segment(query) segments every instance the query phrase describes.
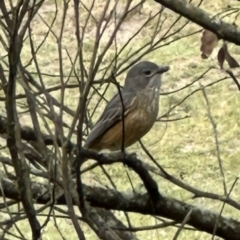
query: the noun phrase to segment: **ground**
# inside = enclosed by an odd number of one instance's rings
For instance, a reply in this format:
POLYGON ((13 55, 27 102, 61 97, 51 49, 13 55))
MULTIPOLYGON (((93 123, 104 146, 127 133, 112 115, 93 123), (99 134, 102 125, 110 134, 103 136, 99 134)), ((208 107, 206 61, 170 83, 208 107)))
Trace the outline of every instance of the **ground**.
MULTIPOLYGON (((239 154, 240 132, 239 109, 240 94, 236 86, 233 82, 223 71, 219 70, 216 55, 221 43, 214 51, 210 59, 205 60, 201 59, 200 44, 201 32, 171 43, 168 42, 201 29, 194 24, 190 24, 179 33, 162 42, 166 45, 144 56, 143 60, 149 60, 166 65, 170 65, 171 71, 164 75, 159 116, 164 115, 169 109, 195 90, 220 79, 224 79, 205 89, 209 103, 208 106, 201 90, 195 92, 171 112, 170 119, 183 118, 177 121, 162 121, 156 122, 153 128, 142 140, 159 163, 170 173, 178 177, 183 176, 184 181, 194 187, 206 191, 223 194, 222 176, 219 167, 218 156, 222 159, 226 182, 228 190, 239 175, 239 154), (180 91, 170 93, 193 82, 199 78, 201 78, 190 86, 180 91), (217 138, 214 132, 212 121, 216 122, 217 138), (214 67, 203 77, 199 77, 210 67, 214 67), (219 142, 219 153, 216 147, 216 137, 219 142)), ((46 86, 51 87, 59 84, 59 59, 56 40, 53 34, 49 34, 48 38, 39 51, 37 56, 46 86)), ((218 213, 223 205, 217 201, 202 198, 191 200, 191 194, 168 182, 155 176, 161 192, 168 196, 173 197, 218 213)), ((142 9, 143 14, 135 14, 126 19, 118 34, 117 39, 118 47, 122 46, 145 21, 150 10, 155 13, 161 7, 153 1, 147 0, 142 9)), ((44 37, 48 28, 43 22, 43 20, 49 24, 54 15, 53 1, 46 1, 32 25, 34 43, 37 47, 44 37)), ((67 50, 73 60, 76 53, 76 48, 73 11, 71 6, 67 14, 62 44, 62 48, 67 50)), ((127 176, 124 167, 116 164, 108 168, 111 175, 119 190, 131 190, 131 186, 126 184, 127 176)), ((139 239, 172 239, 177 229, 169 227, 169 228, 138 232, 139 239)), ((130 44, 132 50, 138 49, 148 41, 156 23, 155 19, 148 24, 130 44)), ((84 61, 88 64, 91 58, 95 32, 91 21, 86 31, 84 43, 84 61)), ((235 1, 225 1, 203 1, 202 8, 210 13, 217 13, 231 4, 236 7, 235 1)), ((58 227, 68 240, 77 239, 70 220, 57 218, 58 227)), ((130 214, 136 227, 157 224, 157 220, 149 216, 130 214)), ((73 110, 76 109, 79 95, 78 88, 68 90, 65 99, 65 104, 73 110)), ((178 239, 192 239, 205 240, 213 238, 207 234, 189 230, 184 230, 178 239)), ((92 182, 108 183, 105 177, 99 170, 94 170, 91 174, 86 176, 85 181, 92 182)), ((44 239, 59 239, 59 234, 52 221, 44 230, 44 239)), ((167 9, 163 15, 166 19, 161 30, 165 32, 176 18, 175 14, 167 9)), ((27 39, 20 57, 25 64, 29 61, 31 53, 27 39)), ((223 216, 239 219, 240 213, 233 208, 225 206, 223 216)), ((64 75, 69 76, 71 64, 67 53, 63 50, 63 57, 64 75)), ((128 150, 133 151, 141 158, 151 163, 138 144, 136 144, 128 150)), ((94 16, 98 18, 104 5, 104 1, 97 1, 93 9, 94 16)), ((62 6, 59 5, 57 20, 53 28, 58 34, 60 30, 62 6)), ((240 200, 240 186, 238 182, 230 195, 237 201, 240 200)), ((27 222, 18 222, 18 226, 30 239, 30 234, 27 222)), ((239 47, 229 44, 230 51, 240 63, 239 47)), ((114 22, 104 34, 101 48, 108 40, 114 26, 114 22)), ((130 171, 130 175, 134 180, 135 188, 142 191, 141 183, 136 175, 130 171)), ((111 61, 114 55, 114 47, 103 60, 102 67, 111 61)), ((88 239, 98 239, 86 225, 82 224, 88 239)), ((115 86, 110 86, 105 98, 110 99, 116 90, 115 86)), ((95 121, 104 107, 104 102, 98 107, 93 119, 95 121)), ((128 51, 124 50, 119 57, 120 61, 128 56, 128 51)), ((98 101, 97 96, 90 101, 92 110, 98 101)), ((19 120, 24 124, 28 119, 28 115, 22 115, 19 120)), ((64 118, 65 122, 70 124, 72 118, 66 114, 64 118)), ((126 1, 122 0, 117 11, 122 10, 126 1)), ((117 78, 122 84, 126 71, 117 78)), ((181 19, 176 25, 176 29, 187 20, 181 19)), ((56 91, 51 94, 59 99, 61 94, 56 91)), ((34 63, 28 68, 35 73, 34 63)), ((81 26, 87 13, 83 11, 81 26)), ((71 83, 76 83, 76 79, 72 76, 71 83)), ((233 71, 237 76, 239 72, 237 69, 233 71)), ((116 213, 123 219, 123 213, 116 213)), ((99 90, 103 92, 105 85, 99 90)), ((8 239, 16 239, 11 235, 8 239)), ((102 73, 97 74, 100 79, 102 73)), ((45 216, 40 219, 44 222, 45 216)), ((18 92, 23 92, 19 87, 18 92)), ((228 22, 232 18, 226 18, 228 22)), ((4 101, 1 108, 4 109, 4 101)), ((87 6, 90 7, 89 0, 87 6)), ((193 1, 196 5, 198 1, 193 1)), ((18 233, 15 228, 14 233, 18 233)), ((5 54, 1 53, 1 57, 5 54)))

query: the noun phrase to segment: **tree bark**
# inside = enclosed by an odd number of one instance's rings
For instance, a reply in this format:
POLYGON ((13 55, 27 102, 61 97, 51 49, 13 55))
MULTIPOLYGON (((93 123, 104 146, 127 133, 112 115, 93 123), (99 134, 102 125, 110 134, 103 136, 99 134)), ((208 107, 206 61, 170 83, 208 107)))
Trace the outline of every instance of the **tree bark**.
POLYGON ((240 28, 235 25, 226 23, 220 19, 213 16, 201 9, 192 5, 185 0, 155 0, 155 1, 164 6, 186 18, 193 22, 214 33, 220 38, 218 39, 223 39, 230 42, 237 44, 235 45, 240 45, 240 28))
MULTIPOLYGON (((226 240, 239 240, 240 232, 240 222, 235 220, 219 216, 219 214, 191 205, 175 199, 162 196, 158 201, 153 208, 152 203, 147 194, 138 194, 130 196, 129 194, 119 192, 115 190, 106 189, 84 185, 84 190, 86 197, 86 199, 96 211, 103 211, 107 218, 116 219, 113 221, 107 221, 111 223, 111 227, 122 229, 126 229, 125 231, 118 231, 121 233, 130 234, 124 225, 118 220, 115 217, 109 210, 116 210, 139 213, 145 215, 153 215, 171 219, 177 222, 181 223, 189 212, 191 211, 191 213, 187 224, 192 226, 198 230, 212 234, 217 220, 218 221, 218 225, 216 229, 216 236, 220 237, 226 240)), ((37 204, 47 204, 51 199, 51 193, 49 193, 49 189, 45 188, 41 183, 32 183, 32 189, 33 197, 37 204), (44 192, 46 193, 42 195, 38 193, 44 192)), ((2 186, 5 197, 18 201, 20 200, 17 187, 10 181, 4 178, 2 180, 2 186)), ((56 201, 56 205, 65 205, 66 203, 63 193, 56 201)), ((128 235, 129 238, 122 238, 125 239, 131 239, 131 236, 128 235)), ((2 192, 0 192, 0 196, 2 196, 2 192)))

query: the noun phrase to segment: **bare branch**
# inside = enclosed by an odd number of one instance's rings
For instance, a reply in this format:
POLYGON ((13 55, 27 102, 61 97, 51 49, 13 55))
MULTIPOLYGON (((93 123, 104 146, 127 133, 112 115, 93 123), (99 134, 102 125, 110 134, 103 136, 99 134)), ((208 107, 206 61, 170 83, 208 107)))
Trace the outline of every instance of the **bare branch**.
POLYGON ((189 3, 185 0, 173 1, 175 0, 154 0, 157 2, 177 13, 185 17, 193 22, 214 33, 221 39, 223 39, 236 44, 240 46, 240 42, 239 38, 240 34, 240 30, 236 25, 230 24, 227 23, 218 18, 217 18, 198 8, 189 3))
MULTIPOLYGON (((207 210, 190 205, 178 200, 172 198, 162 197, 153 209, 151 204, 148 200, 148 196, 145 194, 140 194, 133 196, 127 193, 101 188, 84 186, 84 190, 87 197, 87 201, 93 206, 100 208, 111 209, 153 215, 161 216, 175 221, 181 223, 187 214, 191 211, 191 216, 188 222, 188 224, 201 231, 207 232, 211 234, 214 228, 218 214, 216 214, 207 210)), ((225 239, 239 240, 240 223, 236 220, 220 217, 218 226, 216 231, 216 235, 225 239)), ((4 191, 6 197, 18 200, 18 191, 15 185, 6 179, 2 179, 2 184, 4 191)), ((45 194, 37 198, 35 202, 41 203, 45 203, 49 200, 50 196, 46 191, 45 194)), ((36 196, 43 186, 39 183, 34 183, 35 194, 33 191, 33 197, 36 196)), ((56 202, 56 204, 66 204, 65 199, 60 197, 56 202)))

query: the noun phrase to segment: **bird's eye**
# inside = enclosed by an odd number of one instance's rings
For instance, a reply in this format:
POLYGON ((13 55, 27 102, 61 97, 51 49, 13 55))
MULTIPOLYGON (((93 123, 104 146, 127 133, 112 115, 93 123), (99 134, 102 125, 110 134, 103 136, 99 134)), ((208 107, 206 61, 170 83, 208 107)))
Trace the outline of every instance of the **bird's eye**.
POLYGON ((149 70, 145 70, 144 73, 145 75, 149 76, 151 73, 151 71, 149 70))

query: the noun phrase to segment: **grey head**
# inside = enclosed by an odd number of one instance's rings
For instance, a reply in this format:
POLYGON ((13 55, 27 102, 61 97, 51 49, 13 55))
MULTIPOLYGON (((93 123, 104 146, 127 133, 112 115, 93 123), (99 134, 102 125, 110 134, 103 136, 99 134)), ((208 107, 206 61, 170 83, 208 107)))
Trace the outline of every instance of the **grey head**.
POLYGON ((139 90, 147 88, 145 87, 152 88, 156 88, 160 89, 161 85, 161 75, 165 72, 166 72, 170 69, 169 66, 159 66, 156 64, 152 62, 148 61, 143 61, 138 63, 130 69, 127 75, 125 80, 124 89, 131 90, 139 90))

